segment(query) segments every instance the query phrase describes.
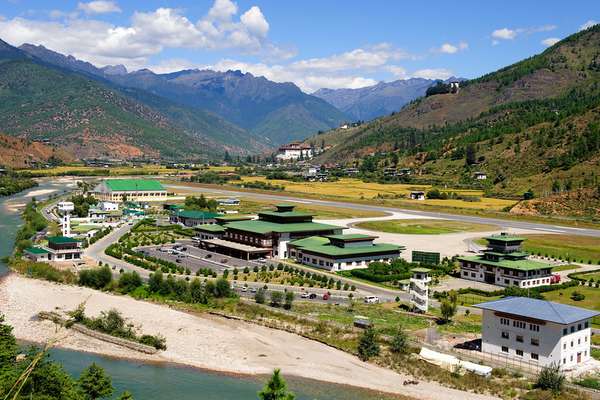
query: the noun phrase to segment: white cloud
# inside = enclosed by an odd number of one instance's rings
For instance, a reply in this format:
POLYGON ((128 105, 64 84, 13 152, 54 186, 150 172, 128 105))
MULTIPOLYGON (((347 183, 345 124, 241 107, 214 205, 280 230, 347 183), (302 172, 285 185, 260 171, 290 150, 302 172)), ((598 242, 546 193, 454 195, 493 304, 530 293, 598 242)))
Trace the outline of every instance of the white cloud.
POLYGON ((428 79, 440 79, 444 80, 449 78, 453 76, 452 71, 444 68, 434 68, 430 69, 423 69, 416 71, 411 75, 414 77, 428 79))
POLYGON ((594 20, 588 20, 583 24, 581 25, 579 31, 584 30, 589 28, 597 24, 598 24, 598 22, 594 20))
POLYGON ((108 13, 121 12, 121 10, 117 3, 113 1, 99 0, 95 0, 87 3, 83 2, 79 2, 77 8, 87 14, 101 14, 108 13))
POLYGON ((446 43, 442 44, 439 49, 436 50, 439 52, 449 54, 454 54, 460 51, 462 51, 468 49, 468 43, 462 41, 455 45, 454 45, 450 43, 446 43))
POLYGON ((494 30, 491 35, 492 39, 492 45, 496 45, 500 43, 500 40, 513 40, 519 35, 530 35, 535 33, 544 32, 554 31, 557 27, 556 25, 548 24, 542 26, 523 28, 518 28, 514 29, 504 28, 494 30))
POLYGON ((498 29, 493 31, 492 33, 492 37, 496 39, 508 40, 512 40, 513 39, 517 36, 517 32, 514 30, 506 28, 501 28, 503 29, 498 29))
POLYGON ((387 65, 385 69, 393 75, 395 79, 406 79, 408 76, 407 71, 404 67, 393 65, 387 65))
MULTIPOLYGON (((215 0, 213 5, 204 17, 196 22, 191 21, 179 10, 165 7, 146 12, 134 12, 129 25, 116 25, 103 21, 85 18, 80 15, 53 13, 54 19, 44 20, 17 17, 0 21, 0 37, 14 45, 20 45, 24 43, 41 44, 49 48, 99 65, 116 64, 123 64, 131 70, 147 66, 149 57, 158 54, 166 48, 217 49, 233 49, 241 53, 288 58, 296 53, 290 48, 281 49, 267 39, 269 24, 259 8, 255 6, 250 8, 237 19, 238 6, 229 0, 215 0)), ((79 4, 78 8, 88 14, 95 14, 117 10, 118 6, 115 2, 105 1, 94 1, 79 4)))
POLYGON ((555 44, 561 40, 558 38, 550 37, 552 38, 548 38, 541 41, 542 44, 547 47, 553 46, 555 44))

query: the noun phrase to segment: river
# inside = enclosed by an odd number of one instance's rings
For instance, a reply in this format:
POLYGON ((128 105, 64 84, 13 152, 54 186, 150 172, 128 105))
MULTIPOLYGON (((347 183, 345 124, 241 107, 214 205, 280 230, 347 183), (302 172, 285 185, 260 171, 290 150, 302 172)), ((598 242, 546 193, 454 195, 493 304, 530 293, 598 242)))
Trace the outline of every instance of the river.
MULTIPOLYGON (((60 362, 71 375, 78 376, 85 367, 94 361, 101 366, 111 375, 115 389, 115 399, 123 390, 130 390, 136 400, 144 399, 161 400, 249 400, 257 398, 256 394, 261 388, 266 377, 239 377, 210 372, 169 364, 146 364, 139 362, 110 358, 88 353, 61 349, 51 349, 50 354, 51 358, 60 362)), ((41 200, 54 193, 61 193, 73 186, 72 181, 62 179, 53 181, 42 181, 39 186, 9 197, 0 199, 0 258, 9 255, 12 250, 15 234, 20 223, 19 209, 34 197, 41 200)), ((348 400, 352 399, 377 400, 390 400, 398 397, 379 394, 345 386, 292 377, 286 377, 291 390, 295 393, 298 400, 348 400)), ((0 277, 8 273, 7 265, 0 260, 0 277)))

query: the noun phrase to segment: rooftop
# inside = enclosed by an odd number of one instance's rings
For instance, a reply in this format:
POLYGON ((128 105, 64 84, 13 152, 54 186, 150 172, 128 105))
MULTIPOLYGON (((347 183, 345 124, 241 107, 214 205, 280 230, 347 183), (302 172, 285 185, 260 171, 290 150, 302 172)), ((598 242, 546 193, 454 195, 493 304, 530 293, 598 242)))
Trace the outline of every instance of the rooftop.
POLYGON ((431 270, 426 268, 419 267, 411 269, 411 272, 423 273, 427 273, 431 272, 431 270))
POLYGON ((24 250, 27 252, 33 254, 45 254, 49 253, 48 251, 42 248, 38 247, 29 247, 24 250))
POLYGON ((327 235, 324 237, 331 239, 339 241, 349 242, 358 241, 364 241, 373 240, 377 238, 376 236, 361 234, 339 234, 335 235, 327 235))
POLYGON ((514 235, 511 235, 506 233, 503 233, 499 234, 493 235, 483 238, 489 241, 498 241, 509 242, 520 241, 524 241, 527 239, 526 238, 514 235))
POLYGON ((264 234, 272 232, 281 233, 304 232, 310 232, 327 231, 335 229, 343 229, 342 227, 320 223, 310 222, 284 223, 280 223, 256 220, 249 220, 245 221, 238 221, 227 223, 223 226, 227 228, 260 234, 264 234))
POLYGON ((265 253, 270 251, 270 249, 266 248, 250 246, 248 245, 230 241, 221 239, 207 239, 202 242, 208 243, 222 247, 230 248, 238 250, 249 253, 265 253))
POLYGON ((78 243, 79 243, 79 240, 73 238, 62 236, 51 236, 46 238, 49 243, 57 244, 78 243))
POLYGON ((134 179, 106 179, 105 182, 108 188, 113 191, 165 191, 165 189, 162 185, 158 180, 134 179))
POLYGON ((401 251, 405 247, 391 244, 369 244, 364 246, 340 247, 333 245, 327 237, 316 236, 312 236, 307 238, 291 241, 289 244, 309 252, 330 256, 351 256, 357 254, 361 254, 386 253, 396 251, 401 251))
POLYGON ((197 225, 193 228, 201 231, 212 232, 223 232, 225 231, 225 227, 215 224, 204 224, 202 225, 197 225))
POLYGON ((213 219, 222 215, 217 213, 212 212, 196 210, 178 210, 177 212, 176 210, 176 215, 180 217, 194 219, 213 219))
POLYGON ((518 259, 514 260, 502 259, 498 261, 486 260, 480 255, 476 256, 472 256, 460 257, 457 259, 467 261, 476 262, 485 265, 495 266, 514 270, 527 271, 531 271, 535 270, 552 268, 551 265, 527 259, 518 259))
POLYGON ((561 324, 569 324, 597 316, 600 312, 548 301, 522 297, 507 297, 497 300, 478 304, 474 306, 482 309, 506 313, 561 324))

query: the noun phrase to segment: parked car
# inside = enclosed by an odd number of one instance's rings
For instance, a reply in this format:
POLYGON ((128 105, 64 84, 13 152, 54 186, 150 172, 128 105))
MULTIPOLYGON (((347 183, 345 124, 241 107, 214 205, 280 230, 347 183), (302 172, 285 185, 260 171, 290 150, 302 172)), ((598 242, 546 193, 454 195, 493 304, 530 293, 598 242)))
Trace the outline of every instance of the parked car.
POLYGON ((178 257, 175 261, 177 262, 175 263, 181 263, 182 260, 179 258, 178 257))
POLYGON ((248 287, 247 286, 243 286, 242 288, 241 286, 241 290, 242 292, 246 292, 248 291, 248 287))
POLYGON ((323 300, 329 300, 330 296, 330 295, 329 293, 325 293, 323 296, 323 300))
POLYGON ((187 247, 183 247, 179 250, 183 251, 187 251, 187 247))
POLYGON ((376 296, 367 296, 364 298, 364 302, 368 304, 379 303, 379 298, 376 296))
POLYGON ((318 296, 314 293, 310 293, 309 295, 309 299, 316 299, 317 297, 318 296))
POLYGON ((258 290, 254 287, 253 287, 250 289, 251 293, 256 293, 257 291, 258 290))
POLYGON ((305 292, 301 294, 301 298, 309 298, 310 295, 308 295, 310 294, 305 292))
POLYGON ((264 258, 260 258, 256 260, 258 261, 257 262, 262 264, 266 263, 267 260, 264 258))
POLYGON ((212 254, 208 253, 210 254, 206 254, 205 257, 206 259, 210 259, 212 256, 212 254))
POLYGON ((558 274, 552 274, 550 281, 551 284, 556 284, 560 283, 561 280, 561 276, 558 274))

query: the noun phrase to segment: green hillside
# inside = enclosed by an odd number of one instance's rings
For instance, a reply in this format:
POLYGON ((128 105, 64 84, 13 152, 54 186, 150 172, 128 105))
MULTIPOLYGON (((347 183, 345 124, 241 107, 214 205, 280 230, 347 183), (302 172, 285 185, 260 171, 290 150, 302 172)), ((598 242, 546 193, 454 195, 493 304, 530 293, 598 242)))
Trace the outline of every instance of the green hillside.
POLYGON ((59 146, 77 158, 96 157, 109 157, 126 158, 135 157, 188 158, 215 158, 225 153, 245 153, 264 150, 267 146, 255 136, 209 112, 175 104, 168 100, 138 89, 125 89, 58 66, 51 65, 0 41, 0 125, 4 133, 26 139, 50 139, 52 144, 59 146))
POLYGON ((600 56, 600 25, 596 26, 568 37, 540 54, 500 70, 465 83, 457 94, 440 94, 419 99, 394 115, 375 120, 351 132, 344 132, 344 140, 339 140, 339 130, 313 137, 307 140, 333 146, 319 158, 325 162, 368 160, 369 169, 376 175, 386 166, 412 167, 417 174, 412 179, 441 184, 449 183, 483 187, 491 194, 507 196, 522 196, 530 187, 537 197, 583 188, 596 188, 600 183, 600 56), (475 182, 472 175, 476 171, 485 171, 489 178, 484 182, 475 182))

